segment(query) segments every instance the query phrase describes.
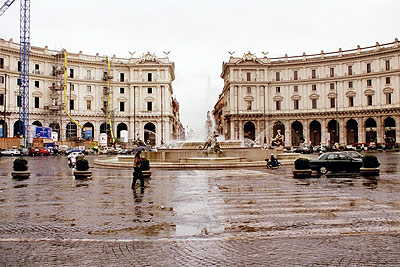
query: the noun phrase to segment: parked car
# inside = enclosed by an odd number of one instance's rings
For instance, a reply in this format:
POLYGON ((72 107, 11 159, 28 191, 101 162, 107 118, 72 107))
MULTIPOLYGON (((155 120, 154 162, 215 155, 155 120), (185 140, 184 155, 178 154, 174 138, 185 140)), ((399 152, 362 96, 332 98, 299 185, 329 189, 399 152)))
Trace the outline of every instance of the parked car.
POLYGON ((30 155, 29 154, 29 150, 27 148, 26 148, 19 149, 20 152, 22 156, 30 155))
POLYGON ((120 153, 121 155, 125 155, 130 154, 130 150, 128 149, 122 149, 120 153))
POLYGON ((80 152, 84 154, 87 154, 86 150, 82 148, 79 147, 75 147, 73 148, 65 151, 67 152, 65 152, 67 155, 73 152, 80 152))
POLYGON ((347 151, 355 150, 356 149, 352 146, 354 145, 347 145, 344 150, 347 151))
POLYGON ((310 160, 310 168, 316 171, 321 174, 325 174, 329 171, 339 172, 342 171, 350 171, 348 172, 356 171, 358 172, 362 166, 362 159, 354 158, 348 155, 344 152, 328 152, 322 154, 316 159, 310 160))
POLYGON ((1 153, 2 156, 12 156, 21 155, 21 152, 17 149, 4 149, 6 150, 2 150, 1 153))
POLYGON ((40 150, 37 148, 33 148, 29 149, 28 155, 31 156, 36 156, 40 155, 40 150))
POLYGON ((39 149, 39 155, 50 155, 50 151, 48 149, 40 148, 39 149))

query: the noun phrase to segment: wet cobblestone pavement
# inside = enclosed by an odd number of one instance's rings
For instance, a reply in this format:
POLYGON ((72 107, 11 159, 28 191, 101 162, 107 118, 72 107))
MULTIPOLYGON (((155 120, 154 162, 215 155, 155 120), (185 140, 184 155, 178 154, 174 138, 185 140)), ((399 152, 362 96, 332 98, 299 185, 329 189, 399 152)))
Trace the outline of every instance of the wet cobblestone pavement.
MULTIPOLYGON (((290 266, 400 266, 400 153, 376 153, 382 164, 379 179, 370 179, 354 176, 335 178, 317 178, 296 180, 292 178, 292 165, 273 170, 260 168, 237 170, 152 170, 152 178, 147 180, 144 193, 133 193, 130 187, 132 170, 101 169, 94 166, 92 180, 74 180, 64 156, 28 158, 32 178, 25 180, 13 180, 10 175, 13 158, 0 158, 0 266, 26 265, 31 266, 79 266, 83 265, 102 266, 140 265, 149 266, 225 266, 229 265, 290 266)), ((89 155, 89 161, 93 162, 94 157, 89 155)))

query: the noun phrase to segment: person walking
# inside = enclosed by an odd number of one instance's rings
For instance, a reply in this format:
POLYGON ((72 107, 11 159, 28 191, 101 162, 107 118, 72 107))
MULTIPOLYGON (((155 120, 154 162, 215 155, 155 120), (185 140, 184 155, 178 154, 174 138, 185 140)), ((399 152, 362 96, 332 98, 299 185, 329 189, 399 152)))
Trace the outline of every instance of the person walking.
POLYGON ((134 189, 135 189, 136 182, 139 177, 140 180, 141 192, 145 191, 144 190, 144 177, 141 168, 141 151, 137 151, 134 158, 134 168, 133 179, 131 188, 134 189))

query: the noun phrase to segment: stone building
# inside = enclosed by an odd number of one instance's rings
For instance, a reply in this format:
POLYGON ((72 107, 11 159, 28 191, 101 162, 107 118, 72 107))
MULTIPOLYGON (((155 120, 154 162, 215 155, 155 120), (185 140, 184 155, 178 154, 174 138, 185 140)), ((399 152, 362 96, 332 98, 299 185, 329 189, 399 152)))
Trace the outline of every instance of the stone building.
POLYGON ((377 43, 373 46, 333 52, 308 55, 268 58, 265 52, 263 58, 249 52, 240 57, 231 56, 228 62, 223 62, 221 78, 224 78, 224 86, 217 102, 214 107, 213 113, 220 134, 227 139, 251 139, 260 144, 269 143, 279 130, 285 134, 285 146, 296 146, 304 140, 306 144, 319 145, 366 143, 374 142, 383 143, 390 141, 400 142, 400 44, 396 38, 393 43, 381 44, 377 43))
MULTIPOLYGON (((167 51, 162 58, 148 52, 140 57, 135 57, 133 51, 130 58, 107 58, 98 54, 94 56, 77 53, 68 53, 42 48, 32 46, 30 51, 29 124, 52 128, 59 135, 59 140, 73 140, 82 138, 98 140, 100 133, 106 133, 116 139, 121 138, 121 131, 128 131, 128 140, 134 140, 137 135, 143 140, 149 140, 154 146, 170 140, 180 139, 183 129, 180 119, 178 102, 173 96, 172 82, 175 78, 175 64, 169 60, 167 51), (64 75, 65 54, 67 59, 67 76, 65 89, 64 75), (110 70, 107 68, 110 61, 110 70), (72 118, 67 116, 68 112, 72 118)), ((19 114, 19 44, 14 43, 12 39, 8 41, 0 38, 0 127, 7 129, 6 137, 18 136, 19 114)))

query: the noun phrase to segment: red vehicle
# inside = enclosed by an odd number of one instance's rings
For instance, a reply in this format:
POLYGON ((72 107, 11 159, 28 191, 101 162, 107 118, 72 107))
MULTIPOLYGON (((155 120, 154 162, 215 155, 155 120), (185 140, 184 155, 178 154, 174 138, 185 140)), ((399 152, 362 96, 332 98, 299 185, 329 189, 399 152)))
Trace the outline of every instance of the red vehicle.
POLYGON ((41 148, 31 148, 29 151, 29 155, 32 156, 36 156, 49 155, 50 153, 47 149, 41 148))
POLYGON ((43 148, 39 148, 39 155, 49 155, 50 153, 50 151, 48 150, 43 148))

